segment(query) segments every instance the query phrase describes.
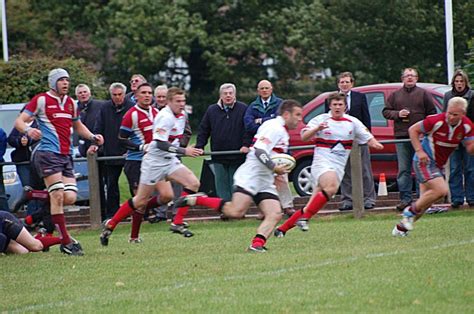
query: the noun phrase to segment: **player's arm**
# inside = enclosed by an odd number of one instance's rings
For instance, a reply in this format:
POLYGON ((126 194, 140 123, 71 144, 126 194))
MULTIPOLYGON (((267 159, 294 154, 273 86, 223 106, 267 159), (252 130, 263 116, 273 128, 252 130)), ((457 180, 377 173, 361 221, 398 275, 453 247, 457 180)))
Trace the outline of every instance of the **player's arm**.
POLYGON ((314 137, 316 133, 324 129, 328 128, 328 126, 327 122, 324 122, 318 123, 315 121, 310 121, 306 127, 302 129, 301 134, 301 139, 304 141, 308 141, 314 137))
POLYGON ((14 125, 17 130, 21 133, 23 133, 35 140, 39 140, 41 138, 42 134, 40 130, 27 125, 28 122, 29 124, 32 120, 33 122, 34 117, 28 113, 24 111, 17 118, 14 125))
POLYGON ((466 140, 464 143, 464 145, 466 149, 469 154, 474 155, 474 139, 472 140, 466 140))
POLYGON ((102 145, 104 142, 103 136, 99 134, 94 134, 78 119, 73 121, 73 125, 74 129, 82 138, 90 140, 93 144, 100 145, 102 145))
POLYGON ((420 140, 420 136, 424 133, 422 127, 423 121, 419 121, 410 127, 408 131, 409 132, 409 136, 413 147, 418 158, 421 163, 426 163, 428 160, 428 156, 424 151, 421 144, 420 140))
POLYGON ((156 145, 157 148, 164 151, 177 154, 184 155, 192 157, 196 157, 202 155, 204 150, 196 148, 194 146, 190 146, 185 148, 179 147, 177 147, 166 141, 155 139, 156 145))
POLYGON ((148 146, 148 144, 144 144, 140 145, 132 142, 129 138, 131 132, 122 128, 121 127, 118 137, 120 145, 126 149, 132 151, 146 151, 148 146))

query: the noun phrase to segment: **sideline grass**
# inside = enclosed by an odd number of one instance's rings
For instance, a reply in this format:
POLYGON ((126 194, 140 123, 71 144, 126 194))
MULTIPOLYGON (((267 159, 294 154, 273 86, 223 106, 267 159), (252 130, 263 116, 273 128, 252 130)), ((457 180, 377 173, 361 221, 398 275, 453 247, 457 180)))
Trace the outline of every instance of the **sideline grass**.
POLYGON ((458 211, 444 214, 423 217, 417 224, 415 230, 406 238, 394 238, 389 234, 397 219, 393 213, 370 216, 358 221, 348 216, 321 218, 312 221, 310 232, 304 233, 294 229, 283 239, 271 238, 268 244, 270 251, 264 254, 246 253, 245 249, 254 233, 258 222, 253 220, 226 222, 204 222, 191 224, 196 237, 186 239, 168 231, 168 224, 143 225, 144 243, 132 245, 127 242, 130 226, 120 226, 112 236, 109 247, 103 248, 98 244, 98 231, 83 231, 74 233, 85 249, 86 254, 83 258, 60 255, 57 246, 47 253, 0 257, 0 312, 120 312, 261 313, 346 312, 409 313, 472 313, 474 305, 474 211, 458 211))

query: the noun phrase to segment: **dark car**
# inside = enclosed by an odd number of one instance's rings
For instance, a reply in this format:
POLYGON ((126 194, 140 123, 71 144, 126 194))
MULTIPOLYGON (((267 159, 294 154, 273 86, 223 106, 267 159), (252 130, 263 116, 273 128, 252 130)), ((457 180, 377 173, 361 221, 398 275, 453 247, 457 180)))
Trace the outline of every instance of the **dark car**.
MULTIPOLYGON (((386 120, 381 113, 390 94, 402 87, 402 83, 387 83, 381 84, 362 86, 353 88, 353 90, 364 93, 366 95, 371 117, 371 122, 372 132, 378 140, 394 140, 393 124, 393 120, 386 120)), ((313 154, 313 149, 303 149, 299 150, 291 150, 291 153, 297 161, 297 165, 290 175, 297 193, 302 196, 310 195, 312 191, 312 182, 310 170, 313 154)), ((388 183, 389 189, 393 190, 396 186, 396 179, 398 170, 397 166, 395 144, 386 144, 383 151, 372 151, 371 156, 372 168, 375 181, 378 181, 380 173, 385 173, 388 183)), ((301 129, 314 117, 320 114, 324 113, 324 102, 331 92, 325 92, 316 97, 305 105, 303 111, 303 120, 300 124, 297 129, 289 131, 290 135, 290 146, 312 145, 312 142, 302 142, 300 135, 301 129)), ((442 110, 444 93, 452 88, 447 85, 428 83, 417 83, 417 86, 424 88, 432 95, 435 106, 439 112, 442 110)))

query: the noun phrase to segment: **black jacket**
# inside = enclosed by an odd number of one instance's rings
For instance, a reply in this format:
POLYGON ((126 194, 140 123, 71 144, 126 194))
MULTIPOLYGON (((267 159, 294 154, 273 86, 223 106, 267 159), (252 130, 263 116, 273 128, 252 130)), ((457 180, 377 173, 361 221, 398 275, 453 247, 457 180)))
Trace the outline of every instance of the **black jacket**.
MULTIPOLYGON (((9 145, 15 148, 11 153, 11 158, 13 162, 17 162, 30 161, 31 153, 34 148, 39 142, 39 141, 33 139, 28 137, 28 142, 26 146, 21 145, 21 138, 26 135, 20 132, 15 128, 13 128, 9 135, 7 140, 9 145)), ((38 128, 37 120, 34 120, 31 126, 33 128, 38 128)))
MULTIPOLYGON (((104 156, 120 156, 125 154, 126 150, 120 143, 118 138, 123 116, 133 105, 130 103, 125 103, 117 107, 111 100, 105 102, 102 106, 94 128, 94 133, 103 135, 104 139, 104 144, 99 152, 104 156)), ((113 165, 117 165, 124 164, 125 160, 115 160, 113 161, 107 161, 106 164, 113 165)))
MULTIPOLYGON (((250 147, 252 139, 249 134, 245 129, 244 118, 247 108, 246 104, 238 101, 227 112, 220 103, 210 105, 201 121, 199 128, 196 147, 201 148, 205 147, 209 138, 211 142, 211 151, 219 151, 238 150, 243 146, 250 147)), ((241 154, 237 155, 224 155, 212 156, 213 161, 223 162, 242 163, 245 159, 245 155, 241 154)))
MULTIPOLYGON (((78 102, 78 106, 80 111, 80 119, 83 124, 92 132, 94 131, 95 124, 98 117, 100 113, 101 108, 105 102, 97 100, 90 98, 87 103, 82 103, 78 102)), ((90 140, 86 139, 81 139, 79 142, 79 151, 82 157, 86 157, 87 151, 91 144, 90 140)))

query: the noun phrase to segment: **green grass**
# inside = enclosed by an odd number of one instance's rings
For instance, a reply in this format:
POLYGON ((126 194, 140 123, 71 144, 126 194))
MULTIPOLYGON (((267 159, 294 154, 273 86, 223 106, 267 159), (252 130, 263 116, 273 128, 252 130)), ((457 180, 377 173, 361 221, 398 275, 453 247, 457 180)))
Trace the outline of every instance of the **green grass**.
POLYGON ((336 312, 409 313, 471 313, 474 306, 474 211, 457 211, 444 214, 423 217, 417 224, 415 230, 406 238, 393 238, 389 233, 398 219, 394 213, 369 216, 359 221, 347 216, 321 218, 313 221, 309 232, 305 233, 293 229, 284 239, 271 238, 268 243, 270 251, 264 254, 244 252, 258 225, 256 220, 192 223, 192 229, 197 236, 187 239, 169 232, 165 224, 143 224, 144 243, 132 245, 127 243, 130 225, 119 226, 111 238, 109 247, 101 247, 98 241, 98 231, 77 231, 73 233, 81 242, 87 254, 83 257, 62 256, 55 247, 48 253, 38 253, 21 256, 0 257, 0 312, 101 312, 272 313, 332 313, 336 312))

